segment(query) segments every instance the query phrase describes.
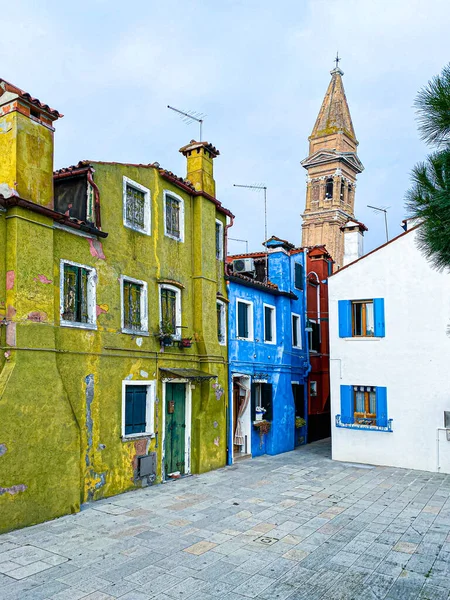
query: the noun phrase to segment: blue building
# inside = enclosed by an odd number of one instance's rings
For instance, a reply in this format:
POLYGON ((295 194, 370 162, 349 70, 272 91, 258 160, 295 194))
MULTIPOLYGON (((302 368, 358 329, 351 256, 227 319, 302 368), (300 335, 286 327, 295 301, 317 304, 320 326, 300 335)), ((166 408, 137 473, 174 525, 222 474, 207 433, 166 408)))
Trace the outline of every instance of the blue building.
POLYGON ((228 421, 228 463, 245 456, 272 455, 291 450, 296 446, 306 442, 307 420, 307 379, 310 368, 307 336, 305 332, 305 292, 306 288, 305 257, 304 252, 284 240, 272 236, 266 243, 266 252, 261 252, 228 257, 228 288, 229 310, 228 318, 229 384, 230 395, 228 421))

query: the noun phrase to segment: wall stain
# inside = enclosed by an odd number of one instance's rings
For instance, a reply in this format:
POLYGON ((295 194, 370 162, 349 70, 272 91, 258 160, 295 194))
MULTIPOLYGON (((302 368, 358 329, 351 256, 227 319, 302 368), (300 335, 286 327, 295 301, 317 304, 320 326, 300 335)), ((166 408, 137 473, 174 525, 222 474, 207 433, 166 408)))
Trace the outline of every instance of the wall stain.
POLYGON ((94 398, 94 374, 90 374, 85 378, 86 388, 85 394, 86 396, 86 421, 87 445, 85 457, 85 461, 87 468, 87 495, 88 501, 94 500, 95 491, 101 489, 106 483, 106 472, 101 473, 97 473, 94 468, 92 463, 93 443, 93 429, 92 406, 94 398))
POLYGON ((27 486, 23 484, 18 484, 7 488, 1 487, 0 488, 0 496, 7 494, 14 495, 18 493, 23 492, 27 490, 27 486))

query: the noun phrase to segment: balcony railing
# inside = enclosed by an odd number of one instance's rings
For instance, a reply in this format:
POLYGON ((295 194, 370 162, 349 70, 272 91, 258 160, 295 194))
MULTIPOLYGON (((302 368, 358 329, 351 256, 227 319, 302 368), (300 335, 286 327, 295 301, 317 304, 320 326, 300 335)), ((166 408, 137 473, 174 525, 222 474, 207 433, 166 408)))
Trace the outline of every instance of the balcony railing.
POLYGON ((393 432, 392 423, 393 419, 389 419, 387 426, 382 426, 369 424, 359 423, 343 423, 341 419, 341 415, 336 415, 335 419, 336 423, 336 427, 343 428, 357 429, 360 430, 372 431, 393 432))

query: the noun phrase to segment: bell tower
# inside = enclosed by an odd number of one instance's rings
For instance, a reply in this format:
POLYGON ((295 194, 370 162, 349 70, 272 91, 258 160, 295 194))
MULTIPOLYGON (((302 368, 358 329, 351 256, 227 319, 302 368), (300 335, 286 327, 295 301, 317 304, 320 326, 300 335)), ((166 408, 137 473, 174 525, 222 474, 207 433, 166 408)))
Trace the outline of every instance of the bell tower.
POLYGON ((349 220, 355 221, 354 210, 356 177, 364 168, 357 155, 358 142, 356 138, 342 80, 343 72, 338 65, 340 59, 336 56, 336 66, 331 72, 331 79, 309 140, 309 156, 300 163, 307 171, 306 207, 303 214, 302 237, 302 247, 324 245, 335 261, 335 268, 343 267, 344 247, 344 233, 342 229, 349 220))

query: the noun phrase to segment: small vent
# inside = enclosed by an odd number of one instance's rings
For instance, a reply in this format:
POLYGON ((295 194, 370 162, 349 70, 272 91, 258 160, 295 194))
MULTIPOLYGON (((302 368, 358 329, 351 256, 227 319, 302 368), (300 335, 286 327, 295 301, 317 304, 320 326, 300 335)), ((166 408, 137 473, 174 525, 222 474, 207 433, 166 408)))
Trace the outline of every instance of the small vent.
POLYGON ((153 452, 147 455, 138 457, 138 476, 142 478, 143 477, 152 477, 154 480, 156 477, 156 454, 157 453, 153 452))
POLYGON ((234 272, 239 273, 246 273, 255 272, 254 260, 250 258, 244 259, 237 259, 233 261, 233 268, 234 272))

